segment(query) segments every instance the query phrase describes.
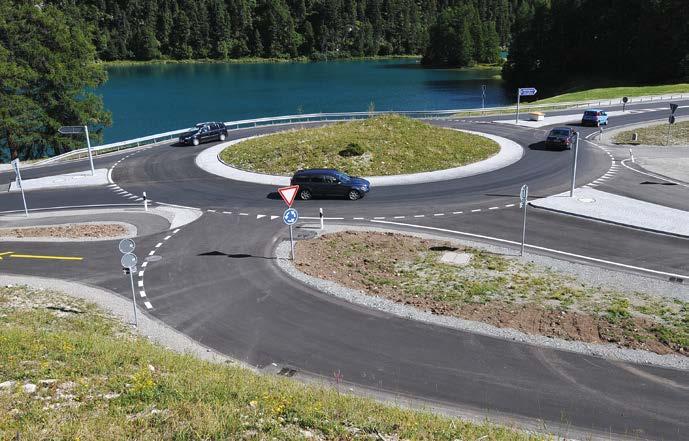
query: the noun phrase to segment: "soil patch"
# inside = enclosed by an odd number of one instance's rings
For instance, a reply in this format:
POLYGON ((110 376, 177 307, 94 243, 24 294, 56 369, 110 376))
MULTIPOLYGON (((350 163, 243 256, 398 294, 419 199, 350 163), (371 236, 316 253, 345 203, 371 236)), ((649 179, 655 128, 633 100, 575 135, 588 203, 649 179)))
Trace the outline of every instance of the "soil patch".
POLYGON ((120 237, 127 234, 127 230, 122 224, 85 223, 83 224, 72 224, 48 226, 5 228, 0 228, 0 237, 25 238, 67 238, 71 239, 88 238, 101 238, 120 237))
POLYGON ((527 333, 591 343, 613 343, 623 347, 648 350, 661 354, 674 353, 686 354, 689 347, 689 303, 656 297, 643 293, 622 293, 603 287, 590 285, 569 275, 510 256, 493 254, 483 250, 393 233, 343 232, 297 242, 295 265, 304 273, 436 314, 483 322, 499 327, 515 329, 527 333), (440 262, 440 257, 449 249, 471 254, 472 258, 468 265, 460 267, 440 262))

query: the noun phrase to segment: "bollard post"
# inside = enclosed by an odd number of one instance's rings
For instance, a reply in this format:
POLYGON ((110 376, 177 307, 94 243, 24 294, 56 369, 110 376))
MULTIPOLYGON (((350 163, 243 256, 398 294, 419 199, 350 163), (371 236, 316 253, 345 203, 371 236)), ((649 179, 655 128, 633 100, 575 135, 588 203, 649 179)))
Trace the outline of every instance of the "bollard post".
POLYGON ((148 204, 147 195, 145 191, 143 193, 143 199, 145 211, 148 211, 148 204))
POLYGON ((629 148, 629 152, 632 164, 633 163, 635 163, 635 161, 633 153, 632 148, 629 148))
POLYGON ((321 208, 319 208, 320 227, 321 230, 325 229, 324 228, 324 218, 323 209, 321 208))

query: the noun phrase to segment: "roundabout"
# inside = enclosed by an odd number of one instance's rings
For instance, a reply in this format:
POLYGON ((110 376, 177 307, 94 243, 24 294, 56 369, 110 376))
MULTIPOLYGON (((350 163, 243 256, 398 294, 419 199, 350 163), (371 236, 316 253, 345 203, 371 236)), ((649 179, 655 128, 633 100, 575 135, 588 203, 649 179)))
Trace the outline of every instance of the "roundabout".
MULTIPOLYGON (((269 373, 284 367, 294 370, 296 378, 326 380, 338 371, 349 388, 459 415, 479 417, 578 438, 628 437, 684 439, 689 432, 686 393, 689 383, 687 371, 650 365, 643 360, 616 361, 553 347, 540 346, 412 320, 328 295, 285 274, 276 264, 275 250, 288 236, 281 219, 284 205, 275 192, 276 182, 261 184, 219 176, 198 166, 201 154, 224 146, 177 147, 165 144, 97 158, 98 168, 109 167, 115 187, 39 190, 26 193, 32 215, 45 208, 141 203, 129 198, 147 193, 155 206, 173 205, 191 207, 204 215, 171 231, 154 232, 138 238, 137 248, 155 251, 161 258, 145 268, 145 293, 152 306, 146 313, 207 347, 269 373)), ((300 225, 314 223, 322 207, 328 222, 426 233, 515 249, 521 236, 520 187, 526 183, 535 199, 555 195, 569 189, 570 155, 541 149, 545 128, 515 127, 478 118, 474 121, 438 120, 432 124, 504 138, 518 145, 521 157, 496 169, 449 179, 375 187, 367 197, 353 203, 336 200, 296 201, 300 225)), ((532 208, 527 229, 527 250, 535 254, 609 269, 618 274, 630 273, 651 283, 689 274, 688 240, 532 208)), ((5 273, 38 275, 95 285, 127 298, 128 284, 117 266, 117 248, 112 244, 63 244, 66 250, 84 256, 84 263, 69 267, 3 262, 5 273)), ((609 172, 614 164, 626 158, 612 156, 585 140, 579 150, 577 186, 587 185, 609 172)), ((624 193, 657 204, 663 195, 646 191, 631 170, 617 171, 624 193)), ((83 161, 25 170, 26 179, 76 171, 83 161)), ((228 142, 277 132, 286 126, 231 131, 228 142)), ((0 196, 0 209, 11 211, 20 208, 15 192, 0 196)), ((611 118, 611 124, 639 122, 647 116, 640 113, 611 118)), ((308 228, 295 228, 295 240, 314 235, 308 228)), ((54 244, 30 244, 46 253, 54 244)), ((614 179, 603 189, 615 192, 614 179)))

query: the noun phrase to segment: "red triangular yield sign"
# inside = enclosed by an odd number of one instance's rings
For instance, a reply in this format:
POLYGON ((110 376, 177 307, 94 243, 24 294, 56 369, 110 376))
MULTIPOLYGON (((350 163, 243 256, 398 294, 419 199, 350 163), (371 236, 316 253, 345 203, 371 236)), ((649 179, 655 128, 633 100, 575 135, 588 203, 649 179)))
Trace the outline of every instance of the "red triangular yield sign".
POLYGON ((277 190, 280 195, 286 204, 287 204, 290 208, 298 192, 299 185, 292 185, 294 186, 282 187, 277 190))

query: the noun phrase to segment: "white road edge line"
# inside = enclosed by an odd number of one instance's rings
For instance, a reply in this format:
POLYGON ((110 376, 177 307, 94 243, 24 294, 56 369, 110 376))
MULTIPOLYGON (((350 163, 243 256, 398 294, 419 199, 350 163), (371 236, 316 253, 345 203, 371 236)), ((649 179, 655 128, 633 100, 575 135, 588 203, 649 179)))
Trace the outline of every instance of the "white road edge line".
POLYGON ((155 254, 155 250, 151 250, 153 251, 149 252, 149 256, 151 256, 155 254))
POLYGON ((147 301, 143 303, 145 304, 143 305, 145 305, 148 310, 149 308, 149 310, 153 308, 151 303, 147 301))
POLYGON ((144 285, 142 280, 138 281, 138 287, 143 287, 144 285))
MULTIPOLYGON (((526 248, 548 252, 561 255, 619 267, 654 274, 685 279, 689 279, 689 275, 684 275, 655 270, 606 260, 567 252, 529 244, 525 244, 526 248)), ((417 228, 437 231, 500 242, 515 245, 521 245, 521 242, 514 241, 488 236, 465 232, 427 226, 387 221, 374 221, 373 222, 383 224, 397 225, 407 227, 417 228)))
POLYGON ((148 262, 146 261, 142 263, 142 268, 145 268, 148 264, 148 262))
POLYGON ((163 240, 165 241, 171 238, 172 236, 173 235, 170 235, 166 236, 163 240))
POLYGON ((643 172, 635 169, 627 165, 627 161, 630 159, 626 159, 621 162, 624 167, 634 172, 648 176, 653 178, 658 179, 678 185, 686 187, 689 187, 689 186, 683 183, 664 177, 663 177, 649 173, 643 172))
POLYGON ((147 297, 145 292, 144 290, 140 290, 140 297, 145 298, 147 297))
POLYGON ((179 232, 181 230, 179 229, 175 229, 173 232, 173 234, 175 234, 179 232))

